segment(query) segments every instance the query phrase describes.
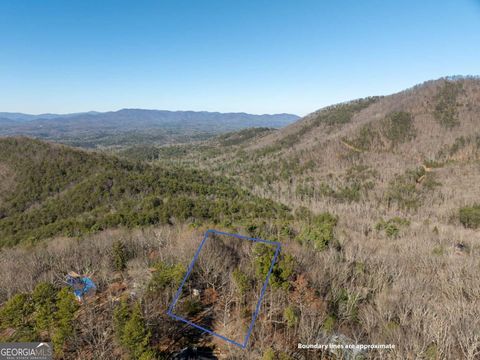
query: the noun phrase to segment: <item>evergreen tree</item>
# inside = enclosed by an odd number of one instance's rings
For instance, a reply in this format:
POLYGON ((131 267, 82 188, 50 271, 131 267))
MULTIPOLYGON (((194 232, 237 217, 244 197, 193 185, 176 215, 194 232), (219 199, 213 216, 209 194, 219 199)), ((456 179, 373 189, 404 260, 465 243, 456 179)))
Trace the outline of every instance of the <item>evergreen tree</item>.
MULTIPOLYGON (((280 254, 272 270, 269 280, 273 288, 281 288, 287 290, 290 286, 290 280, 294 273, 295 260, 290 254, 280 254)), ((275 251, 273 247, 262 243, 257 243, 254 249, 254 265, 257 278, 261 281, 265 281, 270 268, 273 257, 274 257, 275 251)))
POLYGON ((141 305, 138 303, 136 303, 133 308, 131 315, 129 319, 125 324, 123 331, 122 338, 122 344, 129 350, 131 354, 134 359, 138 359, 149 349, 149 345, 151 334, 146 327, 142 312, 141 305))
POLYGON ((113 244, 113 261, 114 269, 117 271, 124 271, 126 268, 128 259, 125 244, 121 241, 115 241, 113 244))
POLYGON ((55 311, 55 301, 56 291, 53 285, 49 283, 39 283, 34 290, 32 296, 35 311, 34 315, 35 325, 35 329, 38 331, 42 331, 46 330, 50 332, 50 330, 53 324, 55 311))
POLYGON ((273 349, 272 348, 268 348, 264 353, 262 357, 262 360, 275 360, 275 353, 273 349))
POLYGON ((4 329, 10 327, 16 328, 24 326, 28 324, 29 317, 32 313, 34 309, 29 295, 25 294, 16 294, 7 301, 0 310, 0 329, 4 329))
POLYGON ((56 304, 57 311, 55 314, 55 328, 52 340, 56 354, 62 356, 65 342, 74 335, 74 328, 73 323, 76 312, 79 306, 70 288, 65 287, 58 292, 56 304))
POLYGON ((291 306, 289 306, 285 308, 283 315, 284 319, 287 323, 287 326, 290 327, 290 328, 295 326, 298 322, 298 314, 297 316, 295 309, 291 306))
POLYGON ((169 287, 175 287, 179 285, 181 281, 185 274, 185 267, 180 263, 173 265, 169 265, 163 262, 160 262, 155 265, 155 271, 151 280, 148 287, 150 291, 154 291, 163 290, 169 287))
POLYGON ((303 244, 307 244, 312 245, 315 249, 320 251, 325 249, 328 245, 334 238, 334 229, 337 223, 337 218, 329 213, 327 212, 317 215, 310 219, 309 224, 305 224, 297 239, 303 244))
POLYGON ((250 288, 251 286, 251 282, 247 275, 239 269, 235 269, 232 274, 234 281, 235 284, 238 290, 241 295, 245 294, 250 288))
POLYGON ((123 337, 123 332, 126 324, 130 317, 130 308, 128 303, 126 299, 122 299, 119 305, 115 307, 113 314, 113 320, 115 333, 117 338, 121 341, 123 337))

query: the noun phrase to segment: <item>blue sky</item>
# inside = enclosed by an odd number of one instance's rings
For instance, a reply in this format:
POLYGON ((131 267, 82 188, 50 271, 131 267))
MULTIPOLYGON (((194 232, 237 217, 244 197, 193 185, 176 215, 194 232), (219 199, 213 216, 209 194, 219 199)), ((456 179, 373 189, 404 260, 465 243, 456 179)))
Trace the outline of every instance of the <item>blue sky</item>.
POLYGON ((105 111, 128 107, 179 110, 240 111, 255 113, 273 113, 288 112, 303 115, 326 105, 364 96, 389 94, 427 80, 454 74, 480 75, 480 0, 389 0, 375 1, 341 0, 337 1, 305 0, 159 0, 153 1, 89 0, 73 1, 1 0, 0 6, 0 110, 33 113, 53 112, 60 113, 94 110, 105 111))

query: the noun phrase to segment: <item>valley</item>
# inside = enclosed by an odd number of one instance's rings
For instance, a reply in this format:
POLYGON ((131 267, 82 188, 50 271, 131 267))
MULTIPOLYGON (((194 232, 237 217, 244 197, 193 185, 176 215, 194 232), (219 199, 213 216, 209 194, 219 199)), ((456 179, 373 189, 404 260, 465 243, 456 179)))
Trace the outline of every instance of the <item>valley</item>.
POLYGON ((114 148, 142 144, 150 144, 160 145, 191 142, 197 140, 204 140, 225 132, 239 130, 253 126, 279 128, 297 120, 298 116, 289 114, 257 115, 242 113, 228 113, 210 112, 152 110, 138 109, 122 109, 117 111, 101 112, 92 111, 84 113, 62 114, 47 114, 33 115, 17 113, 0 113, 0 136, 16 136, 20 135, 53 141, 73 146, 88 148, 114 148))
MULTIPOLYGON (((323 108, 279 129, 268 124, 243 129, 226 127, 207 138, 188 137, 187 143, 115 142, 118 146, 78 148, 22 136, 0 138, 0 273, 0 341, 53 341, 59 358, 108 358, 169 359, 181 353, 182 349, 195 347, 219 359, 333 359, 348 358, 387 359, 476 359, 480 352, 480 287, 477 275, 480 265, 480 80, 476 77, 455 77, 429 81, 393 95, 369 97, 323 108), (283 247, 246 351, 168 318, 165 313, 205 230, 212 229, 280 242, 283 247), (62 277, 70 270, 92 275, 98 286, 97 299, 79 306, 65 292, 62 277), (394 349, 357 353, 298 349, 297 344, 394 344, 394 349)), ((268 254, 257 249, 248 261, 242 252, 222 250, 218 256, 242 262, 242 272, 222 273, 209 287, 232 295, 232 299, 255 298, 268 254)), ((212 272, 208 256, 195 273, 193 286, 206 291, 200 280, 212 272)), ((231 300, 229 310, 240 323, 248 318, 245 302, 231 300)), ((206 303, 185 301, 183 311, 194 317, 206 310, 206 303)))

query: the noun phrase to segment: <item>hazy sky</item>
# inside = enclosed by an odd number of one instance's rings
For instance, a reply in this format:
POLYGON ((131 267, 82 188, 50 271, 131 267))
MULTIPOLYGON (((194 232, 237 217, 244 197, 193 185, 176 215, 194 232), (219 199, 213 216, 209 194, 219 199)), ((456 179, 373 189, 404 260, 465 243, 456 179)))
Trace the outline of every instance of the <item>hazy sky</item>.
POLYGON ((271 113, 288 112, 302 115, 326 105, 359 97, 392 93, 426 80, 454 74, 480 74, 480 0, 339 0, 333 1, 311 0, 192 0, 146 1, 66 0, 56 1, 0 0, 0 111, 15 111, 31 113, 56 112, 103 111, 129 107, 180 110, 239 111, 255 113, 271 113))

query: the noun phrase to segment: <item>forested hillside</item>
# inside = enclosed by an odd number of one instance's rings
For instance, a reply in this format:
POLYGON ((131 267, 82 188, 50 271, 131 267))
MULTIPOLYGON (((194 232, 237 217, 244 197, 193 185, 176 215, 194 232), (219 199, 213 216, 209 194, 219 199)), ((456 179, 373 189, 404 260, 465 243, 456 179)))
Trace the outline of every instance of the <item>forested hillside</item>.
POLYGON ((443 79, 424 83, 406 91, 388 96, 362 99, 322 109, 289 126, 277 131, 260 133, 255 137, 223 145, 220 138, 199 144, 176 147, 173 153, 162 148, 157 158, 145 158, 204 168, 233 178, 262 195, 274 198, 293 207, 301 205, 314 209, 352 203, 375 203, 374 208, 380 206, 382 212, 427 210, 440 201, 443 205, 436 214, 444 221, 449 220, 450 212, 465 204, 467 198, 475 195, 469 187, 471 172, 466 176, 451 176, 475 165, 480 153, 480 133, 478 129, 480 122, 480 80, 474 77, 443 79), (456 182, 456 186, 440 186, 441 181, 456 182), (439 192, 438 196, 432 196, 432 191, 439 192), (446 195, 450 201, 444 201, 446 195))
POLYGON ((261 134, 238 142, 223 144, 220 138, 196 145, 178 146, 171 155, 164 149, 154 161, 202 168, 235 180, 258 195, 274 199, 294 209, 305 207, 316 213, 328 211, 338 218, 335 238, 341 257, 331 257, 325 253, 315 255, 327 266, 338 269, 345 265, 354 273, 334 272, 326 274, 314 269, 308 273, 328 282, 331 293, 326 299, 345 299, 354 313, 347 319, 335 315, 332 321, 335 331, 343 333, 347 327, 360 337, 365 334, 367 344, 387 339, 398 346, 394 358, 422 357, 427 359, 476 358, 479 353, 479 289, 476 273, 479 265, 480 237, 480 194, 478 184, 480 180, 480 80, 475 77, 456 77, 427 82, 397 94, 357 100, 324 108, 281 130, 261 134), (364 275, 371 279, 366 283, 358 282, 364 275))
POLYGON ((0 236, 2 245, 12 245, 22 242, 34 243, 39 240, 58 235, 75 236, 121 226, 130 228, 158 224, 169 224, 187 221, 200 224, 205 220, 216 224, 237 225, 246 225, 255 220, 285 219, 289 213, 288 209, 269 200, 254 196, 234 185, 231 181, 221 177, 214 177, 203 171, 167 166, 156 166, 126 161, 96 153, 90 153, 26 138, 10 138, 0 140, 0 162, 11 183, 3 192, 0 213, 0 236))
MULTIPOLYGON (((228 346, 166 317, 165 312, 192 256, 197 240, 208 227, 259 237, 301 244, 289 250, 283 250, 272 274, 272 292, 265 308, 270 317, 282 319, 290 297, 301 305, 301 295, 293 292, 295 287, 305 287, 309 280, 302 278, 297 286, 294 282, 298 275, 305 273, 305 265, 292 255, 301 248, 325 250, 334 239, 335 217, 328 213, 315 215, 305 209, 294 213, 283 205, 254 195, 236 185, 233 181, 198 170, 136 162, 25 138, 9 138, 0 140, 2 174, 9 183, 2 197, 0 268, 3 276, 0 281, 0 339, 4 341, 52 341, 58 358, 116 358, 123 356, 135 359, 168 358, 186 346, 204 346, 206 351, 224 358, 242 356, 242 350, 228 346), (98 286, 99 293, 92 303, 78 304, 61 279, 72 269, 84 273, 92 274, 98 286)), ((226 248, 222 259, 242 257, 247 269, 230 279, 229 273, 219 269, 222 275, 208 288, 200 281, 220 259, 214 252, 207 257, 208 262, 196 270, 192 285, 211 293, 228 283, 227 294, 242 290, 243 296, 256 297, 265 278, 265 264, 269 264, 272 255, 258 248, 251 259, 226 248)), ((272 324, 261 316, 250 356, 257 357, 267 351, 287 355, 286 351, 270 349, 272 343, 261 333, 273 331, 272 324)), ((277 336, 294 339, 301 332, 308 333, 308 329, 290 330, 301 320, 295 307, 289 307, 288 324, 277 336)), ((194 302, 188 301, 181 308, 193 315, 208 311, 211 300, 208 296, 194 302)), ((231 311, 244 322, 249 323, 244 304, 230 300, 231 311)), ((323 300, 315 295, 317 306, 323 300)))
MULTIPOLYGON (((444 359, 477 359, 480 353, 480 287, 477 274, 480 266, 480 131, 480 81, 476 78, 449 78, 426 83, 394 95, 357 100, 324 108, 281 130, 259 128, 226 134, 201 143, 162 147, 139 145, 110 154, 85 151, 24 138, 1 139, 0 144, 1 213, 0 232, 3 247, 0 253, 0 308, 0 341, 53 340, 59 358, 127 358, 138 359, 171 358, 187 346, 219 359, 444 359), (164 314, 205 230, 212 228, 282 242, 281 256, 277 262, 247 349, 242 350, 173 320, 164 314), (60 279, 70 269, 91 275, 99 284, 99 295, 92 303, 77 307, 60 279), (358 352, 297 349, 297 344, 394 344, 395 349, 358 352)), ((181 310, 197 320, 229 332, 248 326, 249 310, 243 299, 256 299, 271 253, 258 247, 249 253, 223 244, 209 251, 193 272, 189 296, 181 305, 181 310), (242 264, 243 271, 216 272, 218 263, 228 269, 234 263, 242 264), (216 305, 222 316, 212 316, 213 299, 225 299, 216 305), (203 280, 216 273, 210 283, 203 280)))

